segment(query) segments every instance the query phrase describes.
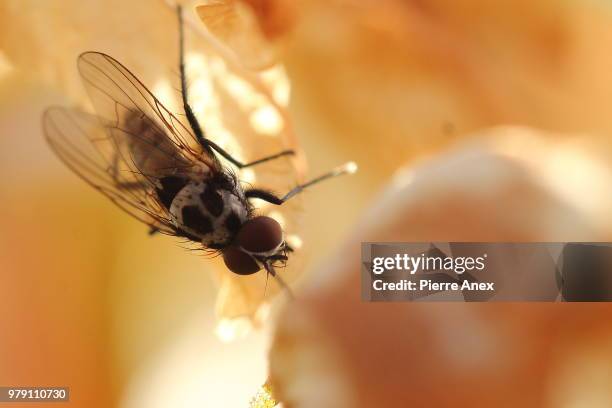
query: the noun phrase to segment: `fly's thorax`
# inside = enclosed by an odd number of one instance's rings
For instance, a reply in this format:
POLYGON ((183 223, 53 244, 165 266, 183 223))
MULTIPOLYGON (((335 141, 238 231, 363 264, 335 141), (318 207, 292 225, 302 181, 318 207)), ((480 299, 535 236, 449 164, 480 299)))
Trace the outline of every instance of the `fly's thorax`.
POLYGON ((249 218, 249 207, 242 190, 238 184, 232 185, 220 185, 209 179, 202 181, 192 181, 186 184, 177 194, 170 205, 170 213, 178 228, 197 238, 206 246, 215 245, 226 245, 231 242, 239 231, 241 226, 249 218))

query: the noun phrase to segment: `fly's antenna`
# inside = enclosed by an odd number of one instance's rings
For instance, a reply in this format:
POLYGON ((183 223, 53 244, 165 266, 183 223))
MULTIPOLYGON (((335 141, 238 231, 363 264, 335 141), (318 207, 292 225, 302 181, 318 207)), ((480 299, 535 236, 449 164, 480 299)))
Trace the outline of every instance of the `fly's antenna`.
POLYGON ((295 300, 295 297, 292 291, 285 281, 277 274, 273 266, 268 262, 264 262, 264 267, 269 275, 271 275, 276 279, 279 284, 286 292, 288 296, 291 300, 295 300))

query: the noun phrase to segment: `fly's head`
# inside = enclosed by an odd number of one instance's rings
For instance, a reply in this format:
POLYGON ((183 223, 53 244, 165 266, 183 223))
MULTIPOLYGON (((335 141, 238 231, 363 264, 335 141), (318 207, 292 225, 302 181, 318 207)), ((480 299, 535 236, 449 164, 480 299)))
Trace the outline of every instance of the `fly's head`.
POLYGON ((284 262, 287 258, 285 254, 289 249, 284 241, 282 228, 278 222, 271 217, 263 216, 257 216, 249 220, 242 224, 232 244, 222 250, 224 262, 228 268, 233 272, 240 275, 249 275, 257 272, 266 264, 271 264, 275 262, 284 262))

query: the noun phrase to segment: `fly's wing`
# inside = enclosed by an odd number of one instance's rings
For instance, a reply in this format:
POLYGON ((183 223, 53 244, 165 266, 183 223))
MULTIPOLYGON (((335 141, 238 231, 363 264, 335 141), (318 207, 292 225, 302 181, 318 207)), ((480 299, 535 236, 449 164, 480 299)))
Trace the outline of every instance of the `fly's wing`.
MULTIPOLYGON (((137 219, 166 234, 175 235, 176 230, 166 208, 159 202, 155 189, 158 187, 156 177, 143 175, 134 164, 121 145, 129 142, 124 138, 136 137, 128 133, 121 139, 117 140, 114 132, 94 115, 66 108, 54 107, 46 111, 43 118, 45 136, 50 146, 65 164, 86 182, 106 196, 118 206, 137 219)), ((166 158, 171 162, 177 160, 176 155, 170 155, 166 158)))
POLYGON ((156 190, 163 187, 162 178, 170 176, 189 178, 193 173, 218 169, 218 161, 203 152, 195 137, 186 126, 164 107, 156 97, 126 68, 110 56, 95 52, 87 52, 78 57, 78 68, 97 114, 96 116, 71 110, 58 108, 51 109, 45 114, 44 126, 47 139, 60 158, 76 173, 122 208, 138 219, 167 234, 177 234, 167 209, 159 200, 156 190))
POLYGON ((187 163, 194 162, 202 162, 209 167, 217 169, 218 165, 216 159, 204 152, 193 133, 175 116, 125 67, 115 59, 105 54, 97 52, 85 52, 78 57, 78 68, 90 98, 99 117, 116 142, 121 145, 129 145, 134 143, 154 145, 166 153, 173 151, 183 157, 187 163), (154 141, 135 134, 143 128, 150 130, 150 134, 158 135, 154 141))

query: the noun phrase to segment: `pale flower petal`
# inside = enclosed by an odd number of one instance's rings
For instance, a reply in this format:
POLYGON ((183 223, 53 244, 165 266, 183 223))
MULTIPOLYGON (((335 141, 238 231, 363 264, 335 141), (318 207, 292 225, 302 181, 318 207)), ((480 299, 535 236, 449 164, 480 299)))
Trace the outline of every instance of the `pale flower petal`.
POLYGON ((612 223, 601 216, 603 208, 612 209, 612 197, 609 193, 612 182, 611 165, 603 160, 597 146, 581 144, 581 138, 516 127, 485 130, 440 156, 400 172, 377 199, 343 247, 313 271, 300 299, 287 307, 280 317, 270 355, 270 380, 276 396, 286 407, 459 406, 569 406, 569 401, 611 401, 612 395, 602 373, 603 366, 612 364, 612 328, 602 323, 611 310, 609 305, 570 305, 515 303, 368 303, 360 300, 360 242, 441 242, 454 241, 493 242, 608 241, 612 233, 612 223), (597 205, 593 205, 591 194, 575 194, 583 188, 572 173, 579 171, 579 180, 596 192, 597 205), (574 368, 596 376, 599 381, 575 381, 574 368), (586 163, 585 167, 557 164, 586 163))

